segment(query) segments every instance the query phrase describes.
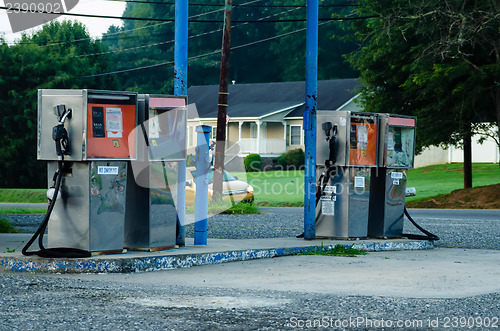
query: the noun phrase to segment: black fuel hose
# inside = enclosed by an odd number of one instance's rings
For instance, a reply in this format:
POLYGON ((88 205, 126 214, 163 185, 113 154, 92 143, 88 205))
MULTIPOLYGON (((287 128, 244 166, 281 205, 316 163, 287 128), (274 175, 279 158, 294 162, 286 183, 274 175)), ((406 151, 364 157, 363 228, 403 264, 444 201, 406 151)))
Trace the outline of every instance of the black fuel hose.
POLYGON ((43 237, 48 224, 49 219, 55 205, 59 191, 62 179, 63 167, 63 160, 58 160, 58 169, 54 175, 53 180, 53 184, 55 181, 54 189, 54 193, 49 205, 43 221, 35 233, 22 250, 22 255, 29 256, 36 255, 41 257, 54 258, 84 258, 91 257, 91 252, 74 248, 67 248, 63 247, 59 248, 45 248, 43 244, 43 237), (40 251, 28 251, 28 250, 38 236, 40 251))
POLYGON ((423 233, 425 234, 425 236, 421 235, 411 234, 403 234, 403 236, 408 238, 409 239, 427 240, 434 241, 440 240, 440 238, 439 237, 424 229, 415 222, 412 218, 408 212, 407 208, 405 207, 404 209, 404 213, 410 222, 419 230, 423 233))

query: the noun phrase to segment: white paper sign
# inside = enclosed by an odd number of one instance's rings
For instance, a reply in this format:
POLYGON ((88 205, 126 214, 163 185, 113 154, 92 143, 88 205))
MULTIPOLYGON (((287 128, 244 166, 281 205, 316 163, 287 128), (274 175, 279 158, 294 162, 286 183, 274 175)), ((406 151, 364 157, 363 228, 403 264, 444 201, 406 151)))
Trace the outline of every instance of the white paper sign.
POLYGON ((403 173, 401 172, 392 172, 391 174, 391 178, 396 179, 402 179, 403 177, 403 173))
POLYGON ((107 137, 112 138, 122 138, 123 126, 123 119, 122 112, 120 108, 106 108, 106 125, 107 137))
POLYGON ((357 128, 357 148, 360 149, 367 149, 368 141, 368 130, 366 126, 362 125, 358 125, 357 128))
POLYGON ((324 195, 320 197, 320 200, 323 201, 336 201, 336 196, 334 195, 332 196, 324 195))
POLYGON ((322 201, 321 204, 322 208, 321 211, 323 215, 334 216, 334 212, 335 202, 331 200, 327 201, 322 201))
POLYGON ((399 185, 400 184, 400 180, 398 179, 393 179, 393 185, 399 185))
POLYGON ((347 122, 345 117, 340 117, 340 126, 344 127, 345 125, 346 127, 346 122, 347 122))
POLYGON ((359 176, 355 176, 354 181, 354 187, 359 188, 364 188, 365 186, 365 177, 359 176))
POLYGON ((334 186, 326 186, 323 192, 326 193, 331 193, 335 194, 336 192, 336 187, 334 186))

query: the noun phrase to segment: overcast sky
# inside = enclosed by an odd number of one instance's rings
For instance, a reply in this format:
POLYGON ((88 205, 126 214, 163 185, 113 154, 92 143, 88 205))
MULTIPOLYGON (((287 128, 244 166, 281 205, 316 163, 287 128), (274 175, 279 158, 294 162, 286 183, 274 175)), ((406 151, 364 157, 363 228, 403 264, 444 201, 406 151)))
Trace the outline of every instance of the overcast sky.
MULTIPOLYGON (((98 15, 121 16, 125 8, 126 2, 96 0, 80 0, 76 6, 69 12, 72 13, 98 15)), ((92 37, 100 37, 107 30, 110 25, 122 26, 122 21, 117 19, 106 19, 62 16, 56 19, 57 20, 70 19, 79 21, 86 25, 87 29, 92 37)), ((0 10, 0 34, 10 43, 20 38, 22 32, 16 33, 12 33, 9 20, 5 10, 0 10)), ((41 25, 37 27, 29 30, 29 32, 40 29, 41 25)), ((5 6, 5 0, 0 0, 1 6, 5 6)), ((29 4, 30 0, 26 0, 29 4)))

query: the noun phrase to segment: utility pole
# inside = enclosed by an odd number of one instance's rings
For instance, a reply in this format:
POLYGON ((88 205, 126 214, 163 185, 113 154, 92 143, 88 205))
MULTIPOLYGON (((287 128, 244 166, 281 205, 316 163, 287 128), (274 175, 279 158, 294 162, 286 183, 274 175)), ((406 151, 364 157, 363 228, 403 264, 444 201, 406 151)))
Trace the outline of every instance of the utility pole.
POLYGON ((315 213, 316 205, 315 201, 316 183, 316 129, 317 87, 318 49, 318 0, 307 0, 306 45, 306 74, 305 109, 303 122, 305 139, 305 186, 304 209, 304 239, 309 240, 315 239, 315 213))
MULTIPOLYGON (((174 60, 175 64, 174 71, 174 94, 183 96, 187 95, 188 46, 188 0, 175 0, 175 29, 174 60)), ((178 178, 177 201, 177 209, 176 244, 180 246, 185 246, 185 193, 186 171, 186 160, 178 162, 178 178)))
POLYGON ((223 179, 224 157, 226 134, 226 124, 228 101, 229 61, 230 51, 231 30, 232 0, 225 0, 224 26, 222 48, 221 64, 219 86, 218 109, 215 155, 213 185, 213 201, 220 200, 222 197, 223 179))

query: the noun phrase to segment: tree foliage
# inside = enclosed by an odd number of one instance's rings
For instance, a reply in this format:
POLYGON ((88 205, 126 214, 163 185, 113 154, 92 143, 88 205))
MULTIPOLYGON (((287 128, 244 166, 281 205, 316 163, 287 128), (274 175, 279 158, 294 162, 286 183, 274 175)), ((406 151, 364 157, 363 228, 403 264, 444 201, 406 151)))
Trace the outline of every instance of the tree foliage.
MULTIPOLYGON (((303 1, 293 0, 284 7, 274 6, 277 2, 269 0, 255 2, 250 0, 248 4, 234 1, 231 36, 230 75, 229 80, 244 83, 303 80, 305 76, 305 31, 262 42, 266 39, 305 28, 305 22, 237 23, 241 21, 295 19, 305 19, 306 15, 303 1), (238 46, 252 44, 246 47, 238 46)), ((172 93, 173 80, 174 36, 175 25, 169 21, 164 23, 126 20, 122 28, 112 27, 102 39, 114 52, 115 62, 120 63, 120 68, 127 69, 153 65, 152 69, 145 69, 119 74, 122 89, 130 89, 150 93, 172 93), (155 66, 163 63, 170 63, 165 65, 155 66)), ((207 54, 212 55, 195 58, 189 61, 188 78, 189 85, 218 84, 219 78, 223 20, 223 3, 219 0, 206 0, 201 6, 194 1, 190 1, 189 14, 192 18, 189 24, 189 58, 207 54), (192 20, 216 21, 200 23, 192 20)), ((344 35, 345 33, 337 22, 330 22, 320 27, 319 55, 319 79, 350 78, 357 76, 356 71, 347 66, 342 56, 354 49, 355 44, 332 38, 332 35, 344 35)), ((132 2, 127 4, 124 16, 134 17, 175 18, 174 5, 136 3, 132 2)), ((325 7, 320 10, 321 17, 327 18, 339 12, 336 8, 325 7)))
POLYGON ((378 0, 361 0, 355 12, 361 16, 374 16, 374 18, 352 24, 361 47, 349 56, 350 62, 361 72, 362 90, 362 102, 366 110, 374 112, 388 112, 418 116, 417 149, 432 145, 459 145, 470 136, 475 126, 482 122, 500 123, 500 25, 500 6, 497 0, 424 0, 420 1, 378 0))
POLYGON ((114 77, 78 78, 84 76, 110 70, 114 67, 109 57, 102 57, 97 60, 91 57, 79 57, 79 55, 106 51, 106 47, 100 42, 91 39, 84 26, 79 23, 53 21, 32 35, 24 35, 18 43, 10 47, 0 39, 0 60, 3 64, 0 71, 0 138, 4 143, 0 149, 0 187, 46 187, 46 167, 44 163, 36 160, 37 138, 37 90, 43 88, 62 88, 66 89, 79 88, 115 89, 117 85, 114 77))
MULTIPOLYGON (((6 142, 0 149, 1 187, 44 187, 46 183, 46 169, 44 163, 36 160, 37 100, 37 90, 41 88, 83 88, 128 90, 146 93, 172 93, 173 87, 174 35, 175 24, 171 22, 160 22, 125 20, 123 27, 112 26, 101 40, 93 40, 81 23, 51 21, 33 35, 25 35, 14 46, 9 46, 0 38, 0 59, 3 65, 0 71, 0 133, 2 141, 6 142), (129 68, 141 69, 113 75, 97 75, 129 68)), ((305 30, 275 39, 273 37, 305 28, 305 22, 236 23, 240 20, 270 20, 305 19, 304 1, 292 0, 282 8, 273 0, 234 2, 232 37, 232 48, 230 62, 230 79, 240 83, 300 80, 305 78, 305 30)), ((218 84, 223 21, 223 3, 219 0, 205 0, 198 3, 190 0, 189 15, 195 20, 207 20, 212 22, 199 23, 191 21, 189 25, 189 56, 194 58, 189 61, 189 85, 218 84)), ((319 57, 319 79, 353 78, 358 74, 346 65, 342 55, 355 47, 353 43, 331 38, 345 33, 336 21, 320 26, 319 57)), ((124 15, 130 17, 175 18, 175 6, 168 4, 128 2, 124 15)), ((326 18, 339 14, 338 9, 333 7, 320 8, 320 16, 326 18)))

